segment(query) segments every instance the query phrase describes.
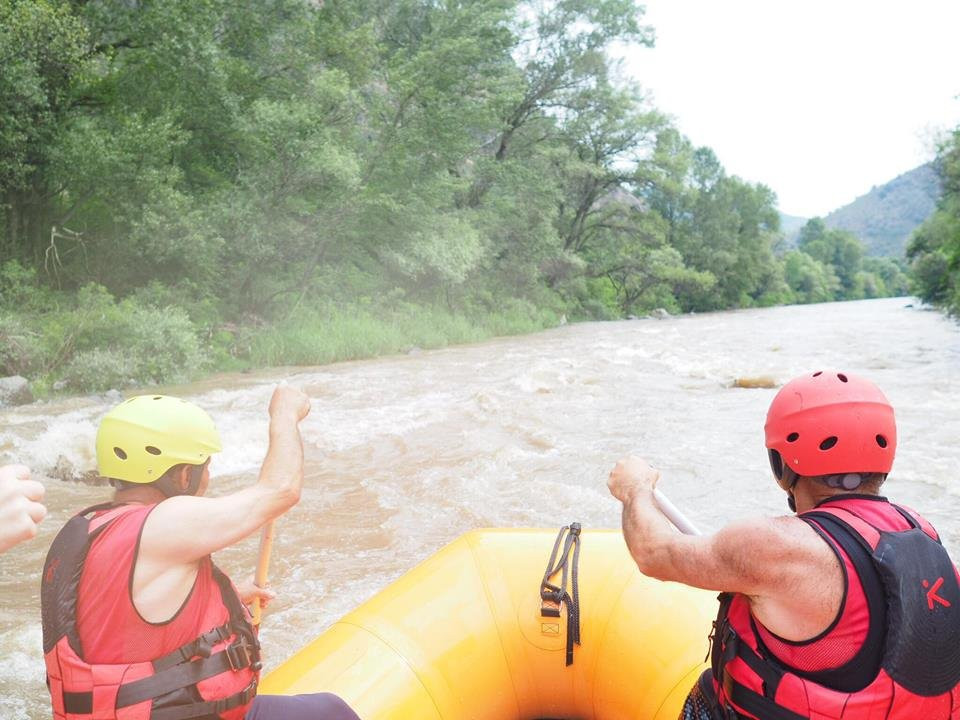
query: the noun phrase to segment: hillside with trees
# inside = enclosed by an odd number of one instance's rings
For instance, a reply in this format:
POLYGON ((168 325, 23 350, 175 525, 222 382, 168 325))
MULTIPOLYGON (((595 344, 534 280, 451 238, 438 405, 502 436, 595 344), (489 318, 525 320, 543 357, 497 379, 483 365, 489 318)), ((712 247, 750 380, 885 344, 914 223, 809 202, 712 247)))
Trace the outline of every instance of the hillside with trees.
POLYGON ((0 373, 30 376, 39 390, 85 391, 178 380, 211 370, 280 364, 311 364, 539 329, 569 319, 614 319, 659 308, 684 312, 900 293, 895 272, 872 264, 844 238, 813 227, 805 246, 784 255, 774 193, 728 174, 712 151, 681 135, 646 98, 640 86, 621 81, 609 49, 652 46, 654 34, 633 0, 427 2, 423 0, 358 0, 346 4, 298 0, 125 3, 109 0, 0 0, 0 373))
MULTIPOLYGON (((934 211, 941 190, 939 177, 933 163, 927 163, 869 191, 852 202, 831 212, 823 218, 827 227, 849 231, 863 242, 868 255, 902 258, 911 235, 934 211)), ((781 225, 787 245, 792 248, 796 245, 801 228, 807 220, 781 213, 781 225)))
POLYGON ((927 163, 901 175, 882 185, 873 187, 869 192, 850 203, 828 214, 824 219, 828 227, 849 231, 863 241, 870 256, 903 257, 910 237, 914 230, 930 217, 934 210, 941 191, 939 178, 932 163, 927 163))

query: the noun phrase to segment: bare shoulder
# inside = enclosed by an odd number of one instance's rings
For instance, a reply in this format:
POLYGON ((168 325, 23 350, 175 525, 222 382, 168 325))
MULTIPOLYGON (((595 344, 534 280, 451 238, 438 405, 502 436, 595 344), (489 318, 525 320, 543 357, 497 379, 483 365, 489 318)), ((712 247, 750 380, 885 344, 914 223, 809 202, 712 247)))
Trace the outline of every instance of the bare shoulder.
POLYGON ((753 518, 736 522, 724 527, 712 537, 713 552, 730 574, 727 589, 753 596, 781 596, 796 592, 798 583, 803 584, 804 580, 839 567, 838 562, 830 547, 809 525, 798 518, 789 516, 770 518, 753 518))
POLYGON ((190 565, 203 557, 235 543, 259 528, 267 519, 261 511, 265 504, 262 500, 263 490, 258 486, 252 486, 221 497, 177 496, 164 500, 155 507, 144 526, 141 538, 141 555, 146 559, 152 559, 164 566, 177 565, 190 565))

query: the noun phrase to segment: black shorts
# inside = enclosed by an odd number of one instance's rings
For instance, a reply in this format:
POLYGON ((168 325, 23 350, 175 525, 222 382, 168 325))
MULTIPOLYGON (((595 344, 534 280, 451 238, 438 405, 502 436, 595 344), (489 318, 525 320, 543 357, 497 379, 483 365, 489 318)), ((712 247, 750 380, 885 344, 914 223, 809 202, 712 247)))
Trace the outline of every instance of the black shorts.
POLYGON ((287 696, 277 695, 256 695, 245 716, 245 720, 360 720, 354 711, 338 696, 330 693, 316 693, 287 696))

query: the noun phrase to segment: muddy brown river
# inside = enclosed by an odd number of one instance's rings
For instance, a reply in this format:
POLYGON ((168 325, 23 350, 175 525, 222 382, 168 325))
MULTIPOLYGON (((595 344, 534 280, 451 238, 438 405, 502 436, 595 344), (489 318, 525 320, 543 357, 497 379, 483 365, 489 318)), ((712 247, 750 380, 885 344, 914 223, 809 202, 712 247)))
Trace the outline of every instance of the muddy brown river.
MULTIPOLYGON (((416 354, 314 368, 288 368, 247 375, 218 376, 194 385, 162 389, 193 400, 211 413, 221 432, 225 450, 213 458, 211 494, 225 493, 254 481, 266 446, 267 400, 280 378, 301 386, 312 398, 313 410, 302 426, 306 452, 306 481, 300 504, 278 522, 271 576, 279 598, 265 615, 262 636, 268 670, 410 567, 468 529, 495 526, 558 526, 576 520, 588 527, 617 527, 620 507, 606 492, 605 477, 620 455, 641 453, 664 472, 660 488, 704 530, 752 513, 786 513, 785 498, 770 476, 763 446, 763 419, 775 390, 731 388, 736 377, 770 376, 781 383, 805 371, 831 367, 869 376, 883 388, 896 409, 901 444, 886 494, 927 514, 955 557, 960 555, 960 484, 954 480, 960 463, 960 325, 906 298, 900 298, 567 326, 533 335, 416 354)), ((49 478, 54 466, 93 469, 93 439, 99 417, 121 398, 73 398, 0 411, 0 462, 23 461, 46 483, 50 513, 38 538, 0 557, 0 720, 40 719, 50 717, 41 653, 39 575, 47 545, 72 512, 109 497, 109 489, 49 478)), ((253 573, 257 537, 217 554, 217 562, 232 575, 253 573)))

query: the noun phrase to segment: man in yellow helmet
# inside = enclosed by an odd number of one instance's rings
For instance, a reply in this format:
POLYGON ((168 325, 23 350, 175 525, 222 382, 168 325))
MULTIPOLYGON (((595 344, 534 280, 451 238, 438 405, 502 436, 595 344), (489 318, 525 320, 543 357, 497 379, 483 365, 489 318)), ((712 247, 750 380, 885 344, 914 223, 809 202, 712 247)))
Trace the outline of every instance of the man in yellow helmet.
POLYGON ((201 408, 180 399, 159 395, 134 396, 109 412, 101 422, 96 441, 99 472, 117 488, 112 502, 83 510, 63 527, 50 549, 44 569, 41 596, 45 661, 55 720, 85 716, 131 720, 187 720, 193 718, 221 718, 225 720, 358 720, 341 699, 326 693, 288 697, 256 695, 261 664, 259 643, 245 604, 256 597, 269 599, 270 592, 252 587, 241 593, 211 561, 211 554, 246 537, 299 502, 303 475, 303 451, 298 424, 309 412, 309 399, 299 390, 282 384, 274 392, 269 405, 269 446, 256 484, 216 499, 204 497, 209 481, 208 458, 222 447, 213 421, 201 408))

